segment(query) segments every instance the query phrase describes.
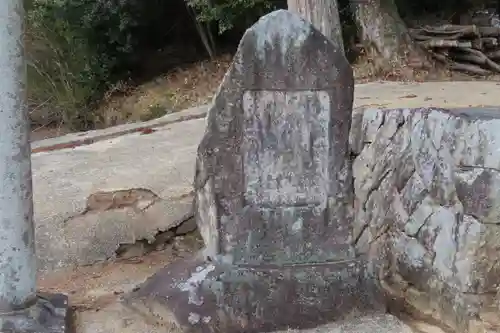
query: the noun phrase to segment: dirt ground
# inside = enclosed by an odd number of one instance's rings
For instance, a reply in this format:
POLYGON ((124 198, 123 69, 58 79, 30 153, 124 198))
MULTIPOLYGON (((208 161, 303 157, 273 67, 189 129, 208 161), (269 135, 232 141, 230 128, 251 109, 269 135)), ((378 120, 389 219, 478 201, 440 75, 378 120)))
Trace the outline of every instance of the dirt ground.
POLYGON ((150 323, 141 316, 123 307, 120 301, 122 295, 132 291, 149 277, 163 267, 174 261, 190 255, 202 248, 202 241, 200 235, 196 232, 187 235, 174 238, 163 250, 151 252, 145 255, 123 259, 111 260, 107 262, 49 273, 39 277, 38 284, 39 290, 49 292, 65 294, 69 296, 72 316, 72 326, 69 331, 73 333, 129 333, 144 332, 153 333, 160 332, 179 333, 174 327, 166 331, 161 326, 154 323, 150 323))
POLYGON ((38 286, 42 291, 66 294, 70 296, 72 307, 78 311, 90 309, 98 311, 124 293, 130 291, 147 278, 151 276, 160 268, 178 259, 183 258, 202 248, 201 236, 197 232, 181 237, 177 237, 161 251, 154 251, 142 256, 112 260, 98 264, 53 272, 48 273, 39 277, 38 286))

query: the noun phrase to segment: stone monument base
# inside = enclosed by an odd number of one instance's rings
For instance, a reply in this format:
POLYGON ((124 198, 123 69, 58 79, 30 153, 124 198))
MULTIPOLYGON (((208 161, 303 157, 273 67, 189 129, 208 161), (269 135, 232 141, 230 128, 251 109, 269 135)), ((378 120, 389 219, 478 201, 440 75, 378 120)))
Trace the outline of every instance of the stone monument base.
POLYGON ((310 328, 352 315, 385 310, 384 304, 373 279, 367 277, 364 260, 283 266, 260 266, 256 267, 232 266, 207 262, 199 255, 192 258, 180 260, 166 267, 147 280, 139 289, 125 297, 125 303, 135 310, 164 322, 174 322, 186 332, 246 332, 265 332, 290 328, 310 328))
POLYGON ((37 297, 26 307, 22 309, 12 311, 8 313, 0 313, 0 332, 5 333, 64 333, 69 332, 69 305, 67 295, 57 294, 38 293, 37 297))

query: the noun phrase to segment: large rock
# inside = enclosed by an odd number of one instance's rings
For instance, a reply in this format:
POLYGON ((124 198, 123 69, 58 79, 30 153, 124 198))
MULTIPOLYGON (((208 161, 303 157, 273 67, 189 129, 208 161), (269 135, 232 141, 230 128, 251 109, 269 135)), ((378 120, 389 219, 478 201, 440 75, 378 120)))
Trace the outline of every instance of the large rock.
POLYGON ((373 109, 358 110, 354 117, 351 135, 351 149, 356 156, 353 169, 356 201, 355 242, 359 250, 369 253, 387 290, 397 298, 403 299, 413 309, 435 317, 460 332, 482 332, 495 328, 500 322, 499 292, 500 274, 500 109, 488 108, 471 108, 446 110, 430 108, 385 110, 373 109))
POLYGON ((294 327, 312 327, 357 311, 373 310, 377 305, 375 288, 362 260, 356 256, 351 242, 353 189, 348 147, 353 98, 353 80, 352 71, 344 55, 306 21, 287 11, 276 11, 262 18, 244 34, 233 62, 221 85, 207 118, 207 130, 199 146, 195 181, 197 221, 206 245, 204 255, 170 265, 150 279, 129 300, 130 305, 154 312, 156 316, 174 318, 179 326, 190 332, 257 332, 294 327))
POLYGON ((338 51, 314 27, 287 11, 279 11, 263 18, 244 35, 232 66, 223 81, 207 120, 207 132, 199 145, 195 183, 197 202, 197 220, 207 248, 206 255, 218 261, 234 264, 261 265, 267 263, 279 264, 314 263, 335 260, 348 260, 353 258, 353 249, 348 241, 351 227, 352 183, 348 154, 348 141, 352 110, 354 83, 351 69, 343 53, 338 51))

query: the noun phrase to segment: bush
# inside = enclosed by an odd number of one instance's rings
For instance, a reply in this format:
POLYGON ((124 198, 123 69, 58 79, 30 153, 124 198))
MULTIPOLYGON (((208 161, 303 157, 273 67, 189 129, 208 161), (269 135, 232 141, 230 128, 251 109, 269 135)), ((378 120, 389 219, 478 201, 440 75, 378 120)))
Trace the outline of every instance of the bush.
POLYGON ((27 32, 26 37, 28 72, 28 99, 32 115, 32 121, 44 125, 54 122, 64 122, 73 127, 85 127, 86 119, 81 115, 86 115, 86 109, 90 100, 98 94, 100 80, 106 80, 108 75, 106 65, 102 66, 98 54, 89 43, 80 29, 75 29, 71 22, 57 15, 62 14, 60 4, 55 2, 36 2, 27 10, 27 32))
POLYGON ((134 19, 129 16, 132 9, 119 7, 124 2, 109 0, 104 1, 84 0, 35 0, 27 9, 27 33, 26 38, 28 66, 28 92, 33 121, 44 125, 54 122, 63 122, 74 129, 88 129, 94 122, 91 111, 95 103, 114 80, 121 60, 134 48, 130 30, 134 27, 134 19))
POLYGON ((166 1, 160 0, 33 0, 27 7, 27 31, 26 38, 28 65, 28 90, 33 122, 45 125, 54 122, 63 122, 74 129, 86 129, 91 127, 98 121, 91 111, 110 86, 129 76, 131 67, 140 59, 137 54, 142 48, 141 39, 142 25, 157 24, 158 19, 166 19, 156 14, 165 8, 166 1), (157 15, 154 22, 143 14, 157 15))
POLYGON ((246 28, 253 24, 255 20, 280 6, 280 2, 273 2, 270 0, 221 0, 217 1, 205 0, 187 0, 188 5, 196 11, 198 21, 208 23, 216 23, 220 34, 232 29, 237 29, 242 27, 246 28))

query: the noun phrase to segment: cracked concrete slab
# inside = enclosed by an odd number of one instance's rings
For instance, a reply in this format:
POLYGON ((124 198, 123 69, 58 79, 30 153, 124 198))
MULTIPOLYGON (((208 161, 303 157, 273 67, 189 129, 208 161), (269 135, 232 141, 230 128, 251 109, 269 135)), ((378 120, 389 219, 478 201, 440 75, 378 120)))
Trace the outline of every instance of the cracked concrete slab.
POLYGON ((108 139, 73 149, 66 149, 37 153, 32 156, 37 247, 40 270, 45 271, 64 267, 91 264, 97 261, 112 258, 119 244, 132 243, 140 239, 154 239, 155 234, 173 227, 192 216, 192 198, 191 194, 195 152, 203 126, 195 120, 163 126, 147 135, 135 133, 108 139))
MULTIPOLYGON (((166 230, 191 217, 192 187, 196 149, 205 129, 205 119, 201 120, 208 106, 202 106, 145 123, 124 125, 99 131, 70 134, 62 137, 34 142, 32 148, 36 232, 39 266, 42 272, 67 267, 85 265, 112 258, 120 245, 134 242, 141 239, 151 241, 158 232, 166 230)), ((405 107, 426 106, 459 107, 493 105, 497 104, 498 82, 436 82, 416 83, 375 82, 355 86, 355 107, 405 107)))

